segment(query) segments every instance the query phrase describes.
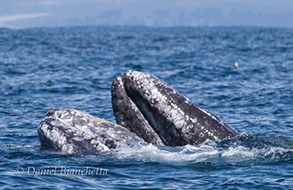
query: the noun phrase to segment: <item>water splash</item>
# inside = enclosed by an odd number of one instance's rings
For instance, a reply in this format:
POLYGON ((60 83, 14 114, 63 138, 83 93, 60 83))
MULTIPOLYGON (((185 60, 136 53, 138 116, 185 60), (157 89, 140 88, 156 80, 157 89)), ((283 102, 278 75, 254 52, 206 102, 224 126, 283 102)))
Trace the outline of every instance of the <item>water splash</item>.
POLYGON ((188 145, 181 147, 173 147, 161 146, 150 144, 139 144, 132 148, 126 147, 122 147, 119 149, 114 151, 118 159, 123 159, 130 158, 146 162, 158 162, 162 163, 166 162, 187 163, 197 163, 208 162, 213 164, 226 165, 244 165, 259 164, 283 162, 293 162, 293 142, 289 139, 285 137, 253 137, 244 133, 232 139, 225 139, 221 141, 211 141, 209 140, 199 146, 188 145))

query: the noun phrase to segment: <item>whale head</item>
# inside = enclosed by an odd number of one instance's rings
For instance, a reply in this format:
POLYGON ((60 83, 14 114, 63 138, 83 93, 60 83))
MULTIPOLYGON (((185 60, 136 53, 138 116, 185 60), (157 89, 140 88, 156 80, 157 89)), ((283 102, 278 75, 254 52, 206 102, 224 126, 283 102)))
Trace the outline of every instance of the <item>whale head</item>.
POLYGON ((91 152, 101 152, 106 151, 120 147, 125 145, 129 146, 133 146, 139 142, 144 142, 138 136, 121 126, 91 115, 84 112, 73 109, 53 109, 48 112, 40 123, 38 127, 38 134, 42 147, 60 151, 64 153, 91 152))
POLYGON ((112 104, 113 110, 117 123, 129 129, 147 142, 149 143, 173 146, 182 146, 188 144, 196 145, 201 143, 208 139, 215 140, 232 137, 238 134, 220 119, 191 101, 187 98, 158 78, 148 73, 133 71, 128 71, 121 76, 117 78, 113 81, 111 90, 112 96, 112 104))

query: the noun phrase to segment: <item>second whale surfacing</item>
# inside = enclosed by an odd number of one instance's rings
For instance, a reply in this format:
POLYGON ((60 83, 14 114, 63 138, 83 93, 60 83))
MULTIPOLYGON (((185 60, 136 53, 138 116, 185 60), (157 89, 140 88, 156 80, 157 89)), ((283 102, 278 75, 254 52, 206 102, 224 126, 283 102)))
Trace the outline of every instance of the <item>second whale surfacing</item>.
POLYGON ((118 77, 113 81, 111 90, 112 94, 112 101, 113 111, 116 118, 116 123, 129 129, 147 142, 155 144, 171 146, 183 146, 188 144, 197 145, 209 139, 212 140, 219 140, 236 136, 239 134, 217 117, 202 108, 188 99, 159 79, 151 74, 134 71, 128 71, 123 74, 122 78, 118 77))
POLYGON ((108 151, 123 146, 133 146, 139 142, 143 142, 143 140, 125 128, 111 122, 74 109, 51 109, 45 116, 38 126, 38 133, 41 144, 42 147, 56 150, 65 153, 90 152, 99 152, 108 151))

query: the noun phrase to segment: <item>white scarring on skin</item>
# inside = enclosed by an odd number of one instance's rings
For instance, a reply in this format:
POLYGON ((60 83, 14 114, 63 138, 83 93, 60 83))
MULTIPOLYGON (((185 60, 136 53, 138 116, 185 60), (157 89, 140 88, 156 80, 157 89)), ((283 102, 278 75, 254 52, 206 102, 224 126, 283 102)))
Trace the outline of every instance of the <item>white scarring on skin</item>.
MULTIPOLYGON (((185 135, 191 128, 192 127, 189 125, 185 126, 185 118, 190 121, 195 125, 197 125, 197 118, 189 118, 189 116, 184 114, 184 112, 173 102, 166 102, 167 98, 167 97, 162 94, 155 85, 164 85, 168 86, 164 83, 165 82, 159 83, 154 79, 152 78, 150 74, 144 74, 144 75, 139 72, 133 71, 131 71, 126 73, 126 77, 132 78, 132 81, 135 81, 139 89, 148 87, 147 88, 142 96, 146 98, 147 100, 148 101, 152 103, 154 107, 160 110, 163 110, 164 113, 168 113, 170 114, 166 114, 166 118, 170 121, 173 122, 178 129, 182 129, 182 131, 185 135)), ((209 136, 215 138, 213 139, 218 140, 218 137, 213 134, 215 133, 210 132, 202 126, 202 128, 203 132, 209 136)), ((219 122, 221 123, 223 122, 219 120, 211 114, 198 106, 199 109, 210 117, 219 122)), ((186 98, 185 102, 189 104, 190 104, 190 100, 186 98)), ((175 90, 173 90, 174 95, 179 93, 175 90)))
MULTIPOLYGON (((88 128, 93 127, 94 124, 91 120, 90 122, 90 118, 94 117, 88 114, 74 110, 70 110, 70 111, 73 116, 73 113, 78 116, 81 116, 81 120, 85 121, 88 125, 82 125, 70 124, 73 122, 73 118, 71 116, 67 117, 63 114, 68 114, 68 112, 61 113, 62 115, 58 116, 59 113, 57 112, 52 116, 46 117, 48 118, 52 118, 51 124, 54 125, 58 125, 58 122, 62 123, 63 126, 69 126, 67 127, 69 128, 65 127, 66 132, 64 133, 73 133, 75 134, 73 138, 73 139, 77 141, 81 141, 85 139, 90 141, 90 143, 100 151, 105 151, 110 150, 107 146, 102 143, 99 139, 94 136, 92 131, 88 128)), ((68 143, 66 137, 62 134, 65 134, 57 128, 55 127, 52 128, 44 122, 41 127, 41 129, 42 133, 54 142, 54 146, 58 149, 59 149, 64 153, 75 153, 74 148, 72 144, 68 143)), ((110 134, 111 138, 112 137, 116 136, 114 134, 110 134)))
MULTIPOLYGON (((148 93, 141 94, 148 100, 148 101, 152 103, 154 107, 160 110, 163 110, 164 113, 168 113, 170 114, 166 114, 166 118, 170 121, 174 123, 179 129, 186 127, 185 124, 185 117, 186 117, 184 113, 175 103, 176 102, 171 102, 171 103, 166 101, 168 98, 161 93, 156 86, 156 85, 160 85, 161 83, 158 84, 149 74, 142 75, 141 73, 134 71, 130 71, 132 72, 127 72, 126 75, 127 76, 134 79, 138 86, 138 88, 142 88, 142 86, 146 87, 148 88, 144 91, 148 93)), ((175 90, 172 92, 177 93, 175 90)), ((196 121, 195 119, 192 121, 196 121)), ((165 85, 164 82, 163 85, 165 85)))

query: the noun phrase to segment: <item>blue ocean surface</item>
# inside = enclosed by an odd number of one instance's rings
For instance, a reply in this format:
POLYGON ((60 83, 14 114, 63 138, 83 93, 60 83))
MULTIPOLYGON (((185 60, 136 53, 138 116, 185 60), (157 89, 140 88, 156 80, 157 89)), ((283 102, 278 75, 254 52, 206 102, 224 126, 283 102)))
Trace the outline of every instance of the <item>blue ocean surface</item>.
POLYGON ((235 27, 172 27, 168 28, 152 27, 116 27, 84 27, 12 29, 0 28, 0 189, 65 189, 69 188, 90 189, 235 189, 293 189, 293 29, 279 28, 235 27), (197 146, 171 147, 148 144, 137 144, 134 148, 122 147, 111 152, 68 154, 64 154, 41 148, 37 132, 37 126, 46 113, 53 108, 74 108, 111 121, 115 122, 111 102, 111 82, 128 70, 134 70, 152 73, 197 104, 219 117, 231 127, 240 133, 238 137, 216 141, 207 141, 197 146), (234 67, 237 61, 238 68, 234 67))

